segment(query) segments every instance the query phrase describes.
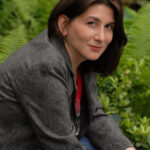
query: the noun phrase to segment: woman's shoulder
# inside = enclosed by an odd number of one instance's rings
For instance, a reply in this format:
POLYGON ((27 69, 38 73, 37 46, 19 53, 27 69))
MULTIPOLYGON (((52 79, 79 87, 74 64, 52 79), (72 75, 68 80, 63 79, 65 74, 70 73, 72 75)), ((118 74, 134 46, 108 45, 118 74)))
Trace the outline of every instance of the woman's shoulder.
POLYGON ((47 31, 45 30, 37 36, 32 40, 15 52, 7 59, 4 62, 0 67, 0 73, 9 73, 12 77, 21 74, 27 74, 27 72, 39 72, 44 69, 51 72, 56 71, 63 73, 67 72, 67 67, 65 61, 65 59, 58 48, 48 40, 47 31))
POLYGON ((1 66, 5 66, 5 68, 9 67, 13 68, 14 66, 15 68, 19 65, 20 66, 25 64, 31 66, 37 65, 43 63, 47 63, 47 65, 51 65, 52 66, 56 64, 62 64, 65 62, 63 57, 58 48, 50 42, 49 42, 47 34, 47 30, 45 30, 37 36, 22 47, 14 52, 12 55, 7 58, 1 66))

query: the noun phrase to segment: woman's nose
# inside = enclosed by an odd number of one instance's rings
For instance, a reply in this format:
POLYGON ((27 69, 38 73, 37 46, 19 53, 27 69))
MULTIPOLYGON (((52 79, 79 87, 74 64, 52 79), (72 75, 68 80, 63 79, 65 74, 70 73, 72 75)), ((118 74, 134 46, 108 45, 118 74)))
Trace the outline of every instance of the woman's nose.
POLYGON ((100 30, 96 32, 95 36, 95 40, 99 41, 103 42, 101 41, 105 41, 105 33, 104 29, 100 29, 100 30))

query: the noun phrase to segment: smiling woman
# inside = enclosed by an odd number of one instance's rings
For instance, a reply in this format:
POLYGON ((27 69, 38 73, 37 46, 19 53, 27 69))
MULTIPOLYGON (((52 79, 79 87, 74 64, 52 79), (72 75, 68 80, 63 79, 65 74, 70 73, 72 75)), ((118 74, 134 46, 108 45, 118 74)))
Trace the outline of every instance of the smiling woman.
MULTIPOLYGON (((65 20, 65 16, 59 16, 62 18, 59 18, 58 23, 59 27, 62 32, 63 36, 66 36, 66 39, 64 41, 67 48, 67 50, 73 60, 79 61, 77 66, 82 62, 86 60, 97 60, 101 55, 112 40, 113 36, 113 30, 114 18, 113 9, 105 5, 99 5, 94 5, 90 7, 81 15, 77 17, 69 24, 65 20), (60 21, 65 21, 65 23, 64 23, 60 21)), ((70 20, 67 18, 66 18, 66 19, 70 20)))
MULTIPOLYGON (((96 18, 98 17, 102 17, 106 19, 108 16, 113 20, 106 20, 108 21, 112 21, 105 25, 105 29, 108 27, 114 29, 112 31, 113 38, 111 43, 107 46, 105 51, 101 57, 95 61, 87 61, 81 65, 86 67, 83 68, 89 68, 89 66, 97 72, 101 73, 101 75, 105 76, 110 74, 113 73, 119 62, 122 52, 122 46, 126 44, 127 40, 124 32, 123 25, 123 18, 122 5, 120 0, 107 0, 105 1, 101 0, 99 1, 91 0, 79 2, 80 1, 65 2, 65 0, 64 1, 60 1, 59 5, 56 6, 52 14, 49 19, 49 23, 48 34, 50 40, 55 38, 62 42, 63 41, 65 36, 60 32, 59 25, 59 18, 62 14, 66 16, 71 24, 70 23, 71 26, 73 22, 78 19, 83 27, 83 21, 85 21, 91 28, 88 29, 86 27, 81 29, 81 28, 79 32, 83 32, 85 34, 89 34, 93 31, 92 30, 92 26, 96 33, 101 33, 98 31, 102 28, 99 28, 101 22, 100 18, 96 18), (101 4, 106 6, 102 7, 106 7, 105 14, 101 9, 101 12, 97 11, 97 8, 103 6, 94 6, 96 10, 94 10, 93 5, 101 4), (91 15, 86 13, 89 13, 92 9, 92 7, 95 12, 98 16, 86 16, 88 20, 85 20, 84 15, 91 15), (107 11, 109 10, 108 14, 107 15, 107 11), (95 27, 97 27, 97 32, 96 29, 95 27), (88 31, 89 32, 85 31, 87 29, 88 31)), ((94 42, 91 43, 92 48, 96 50, 101 45, 94 42)), ((95 37, 99 37, 99 34, 98 36, 95 37)), ((102 35, 103 31, 101 34, 102 35)))
POLYGON ((123 25, 122 5, 120 0, 60 0, 49 17, 48 30, 46 29, 39 35, 9 57, 0 67, 0 133, 0 142, 1 150, 77 150, 134 150, 133 146, 127 138, 123 135, 115 122, 108 115, 103 112, 101 101, 98 99, 96 78, 98 73, 104 76, 111 74, 117 66, 122 52, 122 46, 126 44, 126 36, 124 32, 123 25))
POLYGON ((90 7, 83 13, 79 16, 77 16, 74 20, 70 22, 70 20, 67 16, 63 15, 60 15, 58 19, 58 27, 64 37, 66 37, 64 41, 66 49, 72 61, 72 63, 73 71, 77 73, 77 69, 80 63, 81 64, 83 61, 88 60, 96 60, 100 57, 112 40, 113 36, 113 28, 115 23, 113 9, 103 4, 95 4, 90 7))

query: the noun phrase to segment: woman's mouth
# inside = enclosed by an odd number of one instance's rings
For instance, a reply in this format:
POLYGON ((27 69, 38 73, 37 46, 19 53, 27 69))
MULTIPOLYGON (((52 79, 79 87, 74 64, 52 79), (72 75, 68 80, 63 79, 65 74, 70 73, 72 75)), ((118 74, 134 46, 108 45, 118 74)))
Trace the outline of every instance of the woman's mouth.
POLYGON ((91 49, 95 51, 100 51, 102 48, 103 47, 97 46, 90 45, 91 49))

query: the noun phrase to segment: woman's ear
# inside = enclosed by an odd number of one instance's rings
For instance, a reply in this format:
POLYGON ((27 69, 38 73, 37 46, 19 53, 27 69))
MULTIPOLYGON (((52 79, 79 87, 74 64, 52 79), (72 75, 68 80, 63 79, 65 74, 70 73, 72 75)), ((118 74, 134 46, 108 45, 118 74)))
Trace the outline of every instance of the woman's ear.
POLYGON ((67 34, 67 26, 69 23, 69 18, 65 15, 60 15, 58 18, 58 27, 63 36, 66 36, 67 34))

